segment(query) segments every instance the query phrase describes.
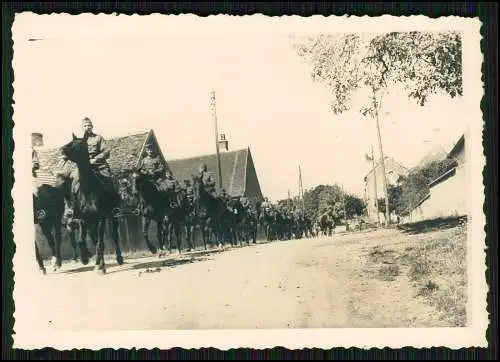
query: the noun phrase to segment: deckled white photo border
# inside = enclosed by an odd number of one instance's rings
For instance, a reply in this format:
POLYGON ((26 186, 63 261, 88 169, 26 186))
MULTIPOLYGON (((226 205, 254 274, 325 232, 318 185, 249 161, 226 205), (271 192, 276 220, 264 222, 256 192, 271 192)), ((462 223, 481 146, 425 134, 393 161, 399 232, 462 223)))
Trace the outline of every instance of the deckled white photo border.
MULTIPOLYGON (((398 17, 391 16, 373 17, 332 17, 317 16, 305 17, 293 16, 267 17, 262 15, 242 16, 217 15, 203 18, 190 14, 176 16, 155 14, 146 16, 104 15, 81 14, 77 16, 66 14, 38 15, 31 13, 16 14, 12 30, 14 45, 13 69, 15 79, 16 61, 16 39, 38 36, 42 32, 47 38, 64 28, 65 33, 77 33, 75 23, 88 23, 85 32, 97 35, 103 32, 111 34, 115 31, 156 35, 162 33, 174 35, 245 34, 269 33, 296 34, 360 31, 376 32, 420 30, 424 31, 457 30, 462 32, 463 42, 464 97, 475 112, 470 124, 471 169, 469 194, 471 202, 468 241, 469 328, 382 328, 254 330, 221 330, 109 332, 56 332, 45 329, 30 307, 35 302, 29 297, 34 288, 41 288, 43 279, 36 266, 33 244, 34 226, 32 220, 30 153, 30 125, 16 119, 16 107, 14 103, 14 123, 13 136, 15 144, 13 162, 15 182, 13 186, 14 220, 13 231, 16 250, 13 261, 15 275, 14 298, 15 303, 14 348, 31 349, 50 347, 60 350, 78 348, 96 349, 107 348, 155 348, 166 349, 176 347, 190 348, 213 347, 223 350, 242 347, 261 349, 279 346, 291 349, 311 348, 354 347, 364 348, 439 347, 459 348, 472 346, 487 347, 486 332, 488 325, 485 241, 484 189, 482 173, 485 162, 482 144, 483 118, 480 106, 483 95, 481 72, 483 57, 480 47, 480 23, 478 19, 451 17, 434 19, 424 16, 398 17), (61 17, 64 21, 52 22, 61 17)), ((14 80, 14 102, 16 94, 16 85, 14 80)))

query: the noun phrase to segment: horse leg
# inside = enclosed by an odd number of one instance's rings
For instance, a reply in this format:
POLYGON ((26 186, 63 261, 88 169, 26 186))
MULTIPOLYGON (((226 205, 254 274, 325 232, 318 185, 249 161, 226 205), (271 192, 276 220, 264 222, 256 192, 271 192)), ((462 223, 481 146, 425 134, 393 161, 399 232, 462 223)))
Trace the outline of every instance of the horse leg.
POLYGON ((148 217, 144 216, 142 218, 142 230, 143 236, 146 242, 148 248, 151 252, 152 254, 156 254, 157 250, 150 242, 148 236, 149 226, 151 221, 148 217))
POLYGON ((67 229, 69 236, 70 242, 73 249, 73 261, 76 262, 77 262, 78 258, 78 254, 77 249, 78 249, 74 231, 72 226, 68 226, 67 229))
POLYGON ((90 253, 89 253, 86 242, 87 234, 87 230, 88 228, 86 223, 81 221, 80 226, 80 235, 78 244, 80 249, 81 259, 83 265, 87 265, 89 262, 90 253))
POLYGON ((200 227, 202 234, 204 245, 204 249, 207 250, 207 243, 209 235, 209 228, 207 220, 205 219, 200 223, 200 227))
MULTIPOLYGON (((124 262, 123 258, 120 244, 119 239, 119 233, 118 228, 119 230, 118 220, 114 217, 110 219, 111 225, 111 233, 112 239, 114 243, 116 260, 118 265, 122 265, 124 262)), ((103 221, 102 224, 100 239, 102 240, 102 243, 104 243, 104 229, 105 221, 103 221)))
POLYGON ((52 257, 51 263, 53 271, 56 271, 58 267, 57 266, 57 252, 56 250, 54 238, 52 232, 52 226, 44 223, 43 222, 40 226, 45 237, 46 238, 50 248, 51 249, 52 257))
POLYGON ((96 264, 95 269, 102 274, 106 274, 106 268, 104 256, 104 242, 105 220, 98 220, 95 224, 95 228, 91 228, 91 237, 97 241, 97 253, 96 264))
POLYGON ((45 276, 46 272, 46 271, 43 260, 40 254, 37 242, 36 243, 36 239, 35 242, 35 253, 36 259, 40 269, 43 273, 45 276))
POLYGON ((160 253, 159 257, 160 256, 162 256, 165 251, 165 236, 167 232, 168 228, 165 227, 166 221, 165 223, 165 219, 162 214, 161 216, 156 216, 157 232, 157 236, 160 253))
POLYGON ((182 242, 181 237, 181 225, 180 220, 175 220, 174 225, 174 230, 176 235, 176 239, 177 245, 178 253, 181 254, 181 246, 182 242))
POLYGON ((96 249, 96 253, 95 264, 94 269, 98 271, 98 270, 102 270, 102 265, 104 261, 104 257, 103 253, 100 252, 100 233, 99 222, 97 221, 92 220, 88 225, 88 231, 91 239, 96 249))
POLYGON ((62 241, 62 224, 60 221, 56 223, 54 227, 55 229, 55 239, 56 263, 58 268, 62 268, 62 263, 60 250, 62 241))
POLYGON ((196 227, 196 226, 195 222, 190 222, 188 226, 187 225, 188 243, 190 250, 190 251, 195 249, 196 245, 195 246, 196 227))

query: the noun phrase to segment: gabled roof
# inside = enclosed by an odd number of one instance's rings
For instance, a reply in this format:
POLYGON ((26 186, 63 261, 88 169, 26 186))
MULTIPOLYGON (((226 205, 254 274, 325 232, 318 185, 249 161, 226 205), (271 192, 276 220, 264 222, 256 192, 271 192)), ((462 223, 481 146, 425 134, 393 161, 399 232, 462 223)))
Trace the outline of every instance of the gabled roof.
MULTIPOLYGON (((149 142, 156 144, 157 152, 167 167, 168 166, 162 153, 153 130, 150 131, 118 137, 106 139, 106 143, 111 152, 110 158, 108 160, 113 175, 117 177, 124 172, 137 166, 143 154, 145 144, 149 142)), ((61 154, 59 148, 51 149, 37 148, 38 155, 40 163, 40 170, 39 175, 50 184, 54 178, 52 176, 59 166, 58 166, 61 161, 61 154)))
MULTIPOLYGON (((396 161, 391 157, 389 156, 384 156, 385 164, 386 169, 394 170, 398 172, 399 173, 404 173, 404 174, 408 173, 408 169, 404 166, 396 161)), ((369 172, 365 175, 364 180, 366 181, 367 177, 372 173, 374 169, 372 167, 369 172)), ((378 161, 375 166, 375 170, 381 167, 381 163, 382 162, 378 161)))
POLYGON ((457 155, 456 154, 460 152, 460 150, 464 148, 465 144, 465 134, 462 134, 462 135, 457 142, 450 151, 447 156, 447 158, 453 158, 457 155))
MULTIPOLYGON (((247 171, 249 167, 253 167, 249 148, 245 148, 232 151, 220 153, 220 157, 222 180, 222 186, 231 197, 238 197, 244 195, 247 188, 247 171)), ((175 178, 182 184, 185 179, 191 179, 192 175, 197 174, 201 164, 206 164, 209 172, 215 180, 217 188, 219 185, 217 163, 217 154, 209 154, 196 157, 171 160, 167 161, 170 168, 175 178)), ((260 194, 260 186, 257 185, 259 190, 256 192, 260 194)))

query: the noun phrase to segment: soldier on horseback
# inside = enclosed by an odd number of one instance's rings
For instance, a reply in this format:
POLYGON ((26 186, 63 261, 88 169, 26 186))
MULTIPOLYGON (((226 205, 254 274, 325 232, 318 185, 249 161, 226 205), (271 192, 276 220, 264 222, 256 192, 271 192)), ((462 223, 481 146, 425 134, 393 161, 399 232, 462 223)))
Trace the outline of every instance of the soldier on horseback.
POLYGON ((111 170, 107 161, 110 156, 110 151, 103 136, 93 133, 93 122, 87 117, 85 117, 82 122, 84 131, 84 137, 86 140, 88 147, 89 156, 91 165, 96 174, 101 181, 101 185, 109 192, 110 196, 116 198, 117 205, 120 202, 118 194, 114 187, 112 179, 111 170))
POLYGON ((184 191, 187 198, 190 202, 192 201, 194 197, 194 193, 193 188, 189 179, 185 179, 184 182, 184 191))
POLYGON ((166 181, 164 177, 165 172, 165 168, 159 156, 155 154, 152 144, 147 144, 145 148, 146 154, 141 163, 138 169, 139 173, 140 173, 146 176, 151 180, 158 191, 167 191, 167 186, 166 181))
POLYGON ((200 179, 202 182, 207 193, 211 194, 214 198, 217 196, 215 188, 215 182, 209 173, 207 169, 207 168, 206 164, 202 164, 199 168, 199 175, 200 179))
POLYGON ((178 198, 177 197, 178 193, 180 190, 180 186, 173 176, 173 175, 170 171, 166 171, 166 180, 165 182, 166 186, 166 190, 169 196, 170 203, 171 207, 176 207, 178 202, 178 198))
POLYGON ((240 202, 242 206, 245 211, 248 211, 250 207, 251 206, 249 201, 245 196, 241 196, 240 198, 240 202))
POLYGON ((263 203, 262 201, 261 208, 262 209, 267 213, 270 210, 271 204, 266 196, 263 203))
POLYGON ((231 199, 224 188, 221 189, 220 197, 223 202, 224 206, 227 208, 229 208, 230 203, 231 199))

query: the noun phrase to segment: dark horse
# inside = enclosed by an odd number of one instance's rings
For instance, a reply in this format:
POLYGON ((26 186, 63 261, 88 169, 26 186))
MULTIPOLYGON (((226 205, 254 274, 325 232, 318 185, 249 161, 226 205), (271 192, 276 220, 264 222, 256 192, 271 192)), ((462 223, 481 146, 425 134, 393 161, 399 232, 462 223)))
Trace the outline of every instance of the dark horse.
MULTIPOLYGON (((34 217, 34 223, 38 224, 49 245, 52 255, 52 265, 54 272, 62 266, 60 251, 62 236, 63 218, 65 205, 64 202, 64 185, 61 181, 57 186, 45 185, 41 185, 38 189, 37 196, 33 195, 34 217)), ((36 259, 41 271, 45 274, 46 270, 44 266, 43 260, 40 254, 37 242, 35 241, 35 247, 36 259)))
POLYGON ((162 256, 165 251, 165 245, 164 230, 166 225, 165 217, 167 216, 169 209, 169 195, 164 191, 158 190, 153 181, 146 175, 135 170, 132 174, 132 185, 133 195, 139 199, 139 213, 142 219, 142 230, 143 236, 148 248, 153 254, 157 254, 157 248, 153 245, 149 239, 149 229, 151 221, 155 221, 157 226, 157 235, 158 243, 162 256))
MULTIPOLYGON (((79 222, 64 215, 65 205, 65 198, 69 197, 69 184, 66 179, 61 176, 57 178, 55 185, 43 184, 37 188, 37 196, 33 195, 34 213, 34 222, 39 226, 49 245, 52 255, 52 264, 54 272, 61 267, 61 262, 60 249, 62 241, 61 232, 62 227, 65 226, 69 235, 71 243, 74 253, 73 260, 77 261, 77 244, 74 236, 76 230, 79 226, 79 222)), ((37 242, 35 240, 35 246, 36 258, 40 268, 45 275, 46 272, 43 261, 40 254, 37 242)), ((85 244, 79 243, 80 249, 82 255, 90 255, 85 244)), ((82 258, 82 262, 85 266, 88 262, 88 259, 82 258)))
MULTIPOLYGON (((212 235, 216 237, 216 242, 220 247, 223 237, 221 230, 221 217, 223 210, 223 206, 220 199, 210 194, 205 188, 203 182, 200 177, 193 175, 192 179, 194 199, 194 207, 197 223, 200 227, 203 236, 204 248, 206 249, 207 241, 211 240, 212 235)), ((209 242, 213 245, 215 243, 209 242)))
MULTIPOLYGON (((106 269, 104 257, 104 236, 106 220, 110 220, 112 238, 114 242, 116 256, 116 260, 119 265, 123 264, 123 259, 119 242, 118 225, 118 221, 116 217, 116 210, 119 206, 119 198, 118 193, 112 194, 111 188, 106 186, 103 182, 102 178, 97 174, 90 163, 88 147, 86 138, 78 138, 73 134, 73 140, 61 148, 61 152, 67 159, 76 163, 77 169, 77 176, 71 180, 71 198, 75 218, 81 220, 80 229, 80 246, 85 244, 88 229, 92 241, 96 247, 96 262, 95 269, 104 274, 106 273, 106 269)), ((82 260, 86 259, 88 255, 82 255, 82 260)), ((82 254, 86 251, 82 249, 82 254)))

